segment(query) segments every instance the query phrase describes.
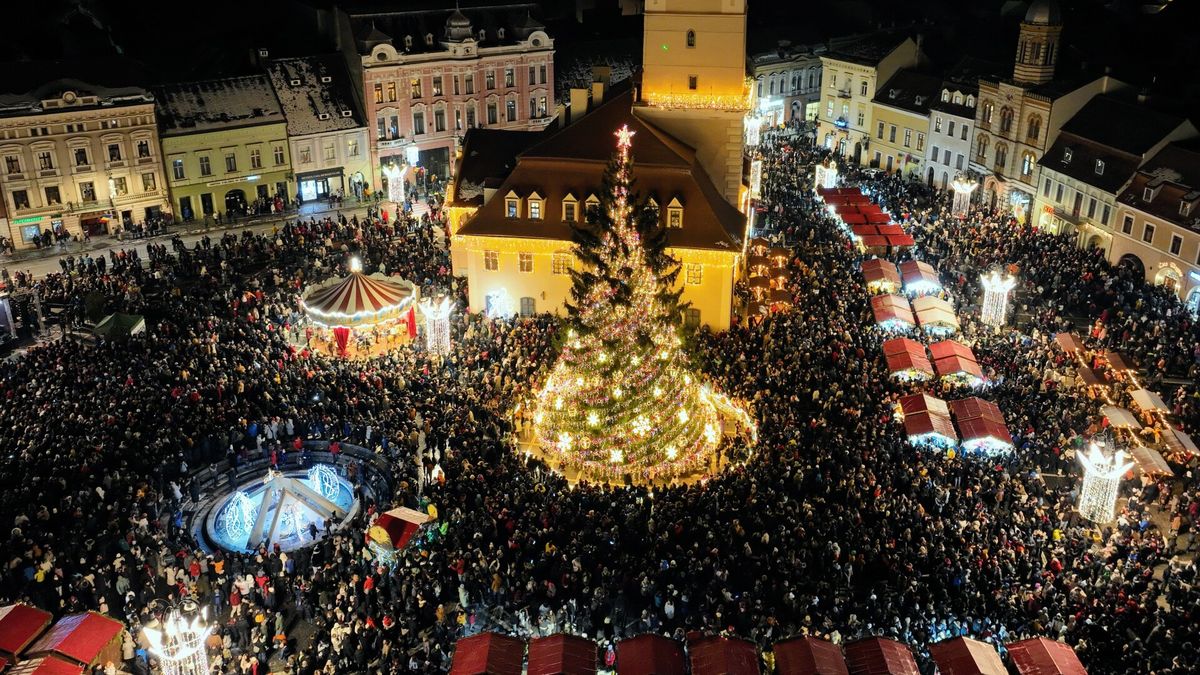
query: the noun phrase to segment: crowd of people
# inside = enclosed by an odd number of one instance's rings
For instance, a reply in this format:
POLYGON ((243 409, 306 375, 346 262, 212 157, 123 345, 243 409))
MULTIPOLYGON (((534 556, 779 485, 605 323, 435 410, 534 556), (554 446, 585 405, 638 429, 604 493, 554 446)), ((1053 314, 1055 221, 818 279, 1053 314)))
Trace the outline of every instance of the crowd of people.
MULTIPOLYGON (((1173 558, 1197 547, 1190 533, 1200 505, 1192 466, 1179 467, 1176 481, 1130 481, 1119 520, 1097 529, 1074 514, 1075 451, 1097 427, 1096 412, 1084 396, 1045 385, 1059 358, 1046 337, 1073 318, 1097 325, 1090 339, 1139 357, 1151 382, 1197 374, 1197 326, 1173 298, 1063 238, 1016 224, 1009 215, 978 207, 964 220, 949 217, 947 197, 917 183, 847 171, 843 180, 861 185, 906 223, 918 240, 915 254, 938 264, 962 316, 969 316, 977 272, 999 262, 1021 267, 1021 329, 996 333, 965 325, 993 384, 986 395, 1004 409, 1017 447, 1010 456, 982 460, 909 446, 893 417, 893 403, 908 389, 888 378, 853 247, 811 196, 811 168, 822 152, 797 140, 765 138, 762 234, 791 249, 793 308, 721 333, 696 334, 696 360, 721 389, 751 404, 760 438, 751 462, 701 484, 653 490, 573 486, 512 449, 511 407, 534 390, 555 358, 555 318, 493 320, 471 313, 455 318, 452 353, 442 359, 415 347, 356 362, 299 353, 287 338, 297 321, 297 292, 362 258, 364 270, 398 274, 431 292, 450 292, 466 307, 465 285, 451 275, 444 223, 436 219, 310 219, 270 231, 152 245, 145 261, 128 254, 66 261, 62 273, 33 282, 82 312, 88 292, 101 292, 111 307, 144 314, 152 326, 144 335, 88 346, 52 342, 0 366, 0 514, 11 521, 0 568, 0 602, 24 600, 59 614, 91 609, 119 618, 129 627, 122 669, 145 674, 153 667, 142 632, 167 600, 190 598, 209 608, 218 628, 209 650, 217 673, 444 673, 457 638, 485 628, 529 635, 565 630, 597 639, 607 652, 619 638, 652 631, 683 638, 690 630, 736 634, 764 646, 801 633, 843 641, 866 635, 891 636, 915 646, 928 671, 927 644, 962 634, 1000 644, 1031 634, 1067 640, 1094 673, 1185 673, 1198 633, 1195 563, 1173 558), (344 529, 306 549, 235 554, 199 547, 186 525, 201 476, 298 438, 343 441, 365 446, 391 462, 393 493, 374 495, 344 529), (420 507, 427 502, 439 512, 440 534, 406 548, 394 570, 375 560, 362 535, 373 515, 396 506, 420 507)), ((1183 385, 1171 398, 1177 420, 1198 421, 1196 387, 1183 385)))

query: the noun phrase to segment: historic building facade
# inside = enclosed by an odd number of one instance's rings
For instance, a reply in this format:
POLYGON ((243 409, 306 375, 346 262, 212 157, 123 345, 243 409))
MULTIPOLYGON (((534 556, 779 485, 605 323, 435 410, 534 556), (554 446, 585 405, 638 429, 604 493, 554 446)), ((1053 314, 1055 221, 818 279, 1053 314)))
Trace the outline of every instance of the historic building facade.
POLYGON ((0 184, 9 220, 8 236, 17 248, 34 247, 34 238, 47 232, 76 235, 111 232, 160 217, 170 212, 156 121, 154 99, 148 91, 135 87, 107 88, 72 80, 57 80, 27 94, 0 96, 0 156, 5 164, 0 172, 0 184))
POLYGON ((891 173, 901 173, 907 177, 922 175, 926 156, 927 136, 929 125, 929 108, 938 96, 941 81, 938 77, 905 69, 901 69, 881 86, 871 104, 872 135, 869 165, 891 173))
POLYGON ((538 130, 550 123, 555 113, 554 86, 554 41, 531 15, 534 5, 520 6, 525 11, 515 23, 497 23, 495 12, 403 10, 350 17, 361 60, 366 121, 370 129, 372 162, 376 183, 393 200, 401 200, 405 183, 446 180, 449 176, 464 133, 471 128, 538 130))
POLYGON ((753 55, 751 59, 757 99, 757 114, 763 126, 772 127, 815 120, 821 96, 821 63, 820 54, 826 50, 822 44, 817 46, 781 44, 777 49, 753 55))

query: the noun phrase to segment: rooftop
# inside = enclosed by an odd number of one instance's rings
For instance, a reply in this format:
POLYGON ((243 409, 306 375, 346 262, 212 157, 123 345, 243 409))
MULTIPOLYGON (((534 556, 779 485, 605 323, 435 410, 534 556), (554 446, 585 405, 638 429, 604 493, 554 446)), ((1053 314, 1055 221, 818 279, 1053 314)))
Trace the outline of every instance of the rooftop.
POLYGON ((70 78, 63 78, 46 83, 26 93, 14 94, 0 94, 0 116, 11 117, 30 115, 63 110, 88 110, 120 106, 152 103, 154 99, 150 92, 140 87, 109 87, 97 85, 70 78))
POLYGON ((518 156, 527 148, 543 139, 557 128, 552 125, 545 130, 531 131, 477 128, 469 129, 464 137, 462 148, 462 159, 456 172, 453 204, 460 206, 481 206, 483 202, 483 188, 497 188, 516 166, 518 156))
POLYGON ((1195 140, 1183 143, 1170 143, 1157 153, 1141 167, 1118 197, 1119 201, 1166 221, 1200 231, 1200 147, 1195 140), (1191 206, 1186 214, 1181 209, 1181 202, 1189 202, 1191 206), (1146 188, 1151 188, 1150 199, 1146 199, 1146 188))
POLYGON ((901 69, 880 87, 875 97, 874 102, 920 114, 925 114, 933 103, 940 101, 942 82, 940 77, 907 69, 901 69))
POLYGON ((154 89, 158 119, 163 136, 169 136, 275 123, 283 123, 285 119, 280 104, 266 74, 170 85, 154 89))
POLYGON ((268 66, 268 74, 286 119, 288 135, 298 136, 363 127, 362 116, 358 110, 348 69, 340 54, 301 58, 274 60, 268 66))
POLYGON ((535 30, 545 30, 544 26, 532 15, 540 9, 536 3, 528 2, 495 3, 465 2, 458 7, 434 0, 414 0, 402 4, 403 9, 385 9, 362 4, 345 8, 361 54, 368 54, 378 44, 389 43, 400 53, 425 53, 446 51, 443 43, 450 40, 472 39, 480 48, 515 44, 525 39, 535 30), (432 43, 427 43, 427 36, 432 36, 432 43), (407 44, 404 37, 412 38, 407 44))
POLYGON ((845 41, 832 45, 828 53, 824 55, 828 58, 870 66, 875 66, 890 54, 909 37, 905 34, 893 32, 883 32, 868 35, 852 41, 845 41))
POLYGON ((1062 131, 1130 154, 1141 155, 1148 151, 1166 136, 1186 121, 1180 118, 1111 94, 1102 94, 1094 97, 1063 125, 1062 131))

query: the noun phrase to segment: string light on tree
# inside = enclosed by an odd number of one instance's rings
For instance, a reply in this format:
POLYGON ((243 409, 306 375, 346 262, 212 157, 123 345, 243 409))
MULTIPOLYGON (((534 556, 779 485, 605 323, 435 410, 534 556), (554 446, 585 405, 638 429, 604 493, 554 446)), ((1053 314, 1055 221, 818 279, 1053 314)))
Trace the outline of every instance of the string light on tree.
POLYGON ((978 183, 962 174, 958 174, 951 183, 953 192, 952 213, 959 216, 965 216, 969 209, 971 196, 974 190, 978 187, 978 183))
POLYGON ((213 628, 207 624, 205 617, 206 612, 193 602, 187 601, 171 609, 161 620, 161 629, 147 627, 143 630, 153 652, 159 659, 163 675, 209 675, 209 663, 205 646, 205 642, 213 628))
MULTIPOLYGON (((674 289, 680 265, 666 253, 667 236, 655 213, 632 193, 632 143, 636 132, 626 126, 616 131, 617 151, 606 172, 602 207, 588 226, 575 229, 576 253, 586 270, 574 276, 568 312, 569 322, 561 355, 534 403, 534 437, 552 463, 588 482, 623 485, 626 477, 638 485, 707 475, 724 435, 724 412, 717 406, 726 399, 703 388, 701 378, 694 376, 679 334, 679 292, 674 289)), ((748 416, 731 404, 740 425, 748 416)))
POLYGON ((1121 477, 1134 465, 1130 462, 1125 462, 1126 455, 1121 449, 1110 455, 1101 450, 1099 445, 1091 443, 1087 453, 1080 453, 1079 458, 1084 470, 1084 476, 1080 492, 1078 507, 1081 517, 1099 524, 1111 522, 1115 516, 1115 509, 1121 477))
POLYGON ((444 355, 449 353, 451 348, 450 331, 451 315, 455 304, 447 297, 443 297, 440 302, 435 303, 427 299, 421 301, 419 307, 425 319, 426 337, 426 348, 431 353, 444 355))
POLYGON ((1001 274, 999 270, 993 270, 980 278, 984 293, 981 312, 981 321, 989 326, 999 327, 1005 325, 1009 294, 1016 284, 1016 280, 1012 275, 1001 274))

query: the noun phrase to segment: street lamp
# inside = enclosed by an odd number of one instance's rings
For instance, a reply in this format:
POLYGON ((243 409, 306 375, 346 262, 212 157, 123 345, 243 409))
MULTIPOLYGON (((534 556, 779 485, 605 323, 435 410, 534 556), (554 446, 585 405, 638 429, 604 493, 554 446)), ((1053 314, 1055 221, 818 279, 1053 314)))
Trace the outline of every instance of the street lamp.
POLYGON ((956 175, 951 184, 954 193, 952 205, 952 213, 958 216, 965 217, 969 208, 971 196, 974 190, 978 187, 978 183, 961 173, 956 175))
POLYGON ((989 274, 981 276, 980 280, 984 290, 981 314, 981 321, 985 324, 996 327, 1002 327, 1005 322, 1009 294, 1016 283, 1015 277, 1006 274, 1002 275, 999 270, 992 270, 989 274))
POLYGON ((1101 524, 1113 521, 1119 485, 1122 475, 1132 467, 1132 463, 1124 462, 1126 455, 1121 449, 1110 455, 1103 452, 1095 442, 1090 444, 1088 453, 1079 455, 1079 459, 1084 468, 1084 476, 1081 488, 1078 509, 1081 516, 1090 521, 1101 524))
POLYGON ((160 628, 145 627, 143 631, 151 646, 151 650, 160 658, 162 675, 208 675, 209 665, 205 642, 213 629, 205 619, 206 610, 200 608, 194 601, 186 600, 169 607, 160 620, 160 628))

